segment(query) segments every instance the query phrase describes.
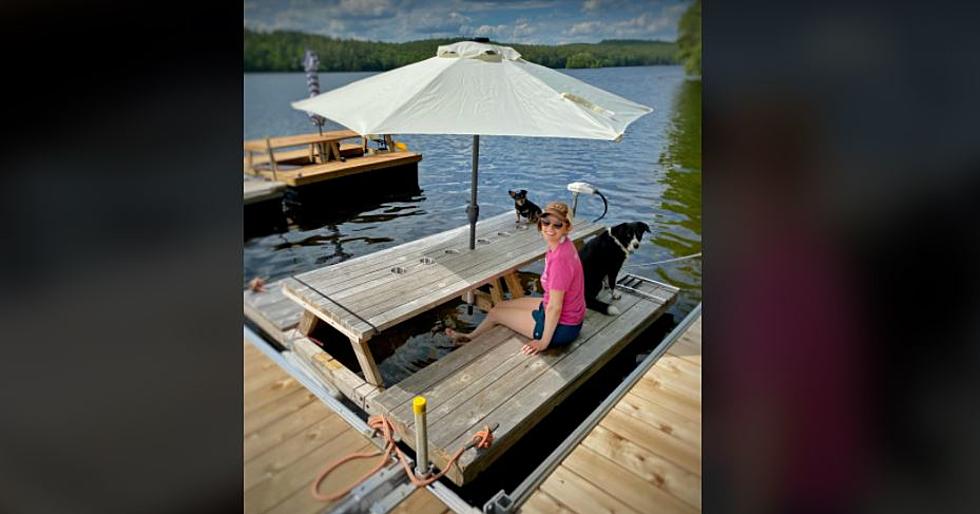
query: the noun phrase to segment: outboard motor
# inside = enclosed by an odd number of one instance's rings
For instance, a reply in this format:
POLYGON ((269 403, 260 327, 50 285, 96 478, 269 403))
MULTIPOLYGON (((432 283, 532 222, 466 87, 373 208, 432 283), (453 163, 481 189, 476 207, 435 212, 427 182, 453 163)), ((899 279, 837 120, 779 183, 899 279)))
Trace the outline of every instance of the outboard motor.
POLYGON ((604 204, 604 209, 602 215, 592 221, 595 222, 603 218, 606 214, 608 210, 608 204, 607 200, 601 192, 592 185, 585 182, 580 181, 568 184, 567 189, 572 192, 572 204, 571 208, 572 212, 572 217, 574 218, 577 207, 578 195, 582 193, 592 195, 598 195, 602 200, 604 204))

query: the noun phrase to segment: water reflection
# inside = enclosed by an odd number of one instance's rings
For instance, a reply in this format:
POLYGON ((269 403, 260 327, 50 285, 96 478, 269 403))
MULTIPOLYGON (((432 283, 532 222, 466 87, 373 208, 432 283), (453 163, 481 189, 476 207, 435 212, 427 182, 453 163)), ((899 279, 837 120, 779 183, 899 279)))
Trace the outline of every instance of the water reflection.
MULTIPOLYGON (((701 80, 685 80, 681 86, 674 101, 674 110, 670 125, 666 132, 668 141, 660 160, 664 172, 660 181, 665 187, 661 195, 661 208, 657 215, 655 235, 653 239, 655 245, 668 251, 664 258, 688 256, 702 251, 701 226, 701 80)), ((682 289, 677 308, 685 312, 701 301, 701 258, 688 260, 657 266, 655 273, 659 278, 682 289)))

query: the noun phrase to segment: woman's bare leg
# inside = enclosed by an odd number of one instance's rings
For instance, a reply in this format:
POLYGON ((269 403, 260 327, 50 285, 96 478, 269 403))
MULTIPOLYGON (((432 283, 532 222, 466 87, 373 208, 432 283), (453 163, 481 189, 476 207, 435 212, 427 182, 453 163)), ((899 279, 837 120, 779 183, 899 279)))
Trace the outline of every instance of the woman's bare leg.
POLYGON ((450 328, 446 328, 446 333, 453 341, 461 342, 478 337, 497 324, 501 324, 529 338, 533 337, 534 320, 531 315, 532 311, 537 309, 542 299, 537 297, 524 297, 502 302, 491 309, 486 317, 475 330, 469 333, 458 332, 450 328))

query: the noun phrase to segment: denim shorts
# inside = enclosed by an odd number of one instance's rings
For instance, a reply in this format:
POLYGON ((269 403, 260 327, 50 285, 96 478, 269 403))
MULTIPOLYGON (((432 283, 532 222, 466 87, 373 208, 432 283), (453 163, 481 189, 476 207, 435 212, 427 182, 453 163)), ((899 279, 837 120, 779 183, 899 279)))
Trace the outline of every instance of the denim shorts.
MULTIPOLYGON (((568 325, 559 323, 556 328, 548 348, 565 346, 574 341, 579 334, 582 327, 582 323, 575 325, 568 325)), ((541 302, 538 309, 532 312, 532 316, 535 321, 535 325, 533 333, 535 339, 540 339, 543 335, 545 319, 545 314, 543 302, 541 302)))

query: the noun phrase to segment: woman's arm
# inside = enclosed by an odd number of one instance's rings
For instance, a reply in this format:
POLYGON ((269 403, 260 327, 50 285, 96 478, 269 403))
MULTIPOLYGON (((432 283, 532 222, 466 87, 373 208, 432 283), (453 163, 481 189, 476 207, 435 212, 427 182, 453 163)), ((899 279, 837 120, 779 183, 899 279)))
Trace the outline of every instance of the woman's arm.
POLYGON ((523 349, 524 353, 532 355, 547 348, 548 347, 556 329, 561 315, 565 291, 559 290, 550 290, 550 298, 549 303, 545 310, 545 316, 543 333, 539 340, 533 340, 526 344, 523 349))

